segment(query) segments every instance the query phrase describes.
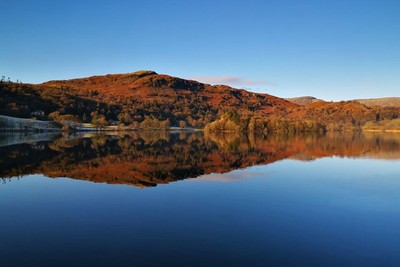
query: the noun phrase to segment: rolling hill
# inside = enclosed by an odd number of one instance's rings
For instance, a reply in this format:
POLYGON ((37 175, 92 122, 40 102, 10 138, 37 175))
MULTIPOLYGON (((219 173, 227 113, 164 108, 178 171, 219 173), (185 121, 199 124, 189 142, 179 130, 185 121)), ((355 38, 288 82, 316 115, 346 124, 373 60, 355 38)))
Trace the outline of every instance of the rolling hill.
POLYGON ((369 106, 356 101, 327 102, 311 97, 293 98, 286 100, 272 95, 255 93, 222 85, 211 85, 149 71, 139 71, 125 74, 113 74, 75 79, 50 81, 40 84, 26 84, 7 82, 0 82, 0 114, 20 118, 35 118, 39 120, 52 120, 58 122, 89 122, 98 126, 114 125, 124 128, 167 128, 171 126, 202 128, 217 121, 210 129, 224 130, 229 129, 244 131, 302 131, 360 129, 367 123, 373 123, 400 118, 400 107, 388 106, 369 106))
POLYGON ((385 97, 387 98, 382 98, 364 99, 357 99, 353 100, 356 101, 365 105, 370 106, 392 107, 400 107, 400 97, 385 97))
MULTIPOLYGON (((354 101, 358 102, 367 106, 391 107, 400 107, 400 97, 387 97, 383 98, 379 98, 363 99, 358 99, 348 100, 350 101, 354 101)), ((307 105, 312 103, 321 102, 326 102, 325 100, 314 98, 316 97, 308 96, 303 96, 301 97, 285 98, 285 101, 286 100, 299 105, 307 105)))
POLYGON ((4 82, 0 84, 0 93, 3 99, 0 108, 0 114, 18 117, 30 117, 32 112, 39 110, 43 111, 46 118, 57 120, 65 119, 86 122, 101 123, 108 124, 117 122, 126 125, 137 127, 139 123, 155 124, 168 120, 172 126, 185 125, 196 127, 203 127, 208 123, 215 120, 223 111, 235 110, 245 114, 256 113, 265 115, 284 116, 298 105, 268 94, 258 94, 222 85, 214 86, 193 81, 156 73, 152 71, 140 71, 135 73, 109 75, 59 81, 51 81, 41 84, 18 84, 4 82))
POLYGON ((314 97, 310 96, 302 96, 304 97, 300 97, 286 98, 284 99, 286 100, 299 105, 307 105, 311 103, 319 102, 323 102, 325 100, 318 99, 314 97))

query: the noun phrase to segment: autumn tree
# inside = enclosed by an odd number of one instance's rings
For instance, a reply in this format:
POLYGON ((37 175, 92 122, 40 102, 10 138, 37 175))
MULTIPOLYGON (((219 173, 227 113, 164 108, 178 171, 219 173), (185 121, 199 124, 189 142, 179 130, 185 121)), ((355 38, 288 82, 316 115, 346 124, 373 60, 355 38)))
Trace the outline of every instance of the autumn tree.
POLYGON ((184 128, 188 127, 187 126, 187 125, 186 121, 182 120, 180 121, 179 122, 179 127, 184 128))

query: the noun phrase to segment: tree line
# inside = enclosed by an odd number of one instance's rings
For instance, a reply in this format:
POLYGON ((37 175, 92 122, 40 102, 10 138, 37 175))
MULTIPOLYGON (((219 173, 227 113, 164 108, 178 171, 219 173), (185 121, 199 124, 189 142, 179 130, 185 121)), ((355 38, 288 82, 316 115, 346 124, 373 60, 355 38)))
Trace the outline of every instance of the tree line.
POLYGON ((271 116, 263 116, 251 114, 241 114, 236 111, 227 111, 219 119, 206 125, 205 130, 215 132, 244 132, 261 134, 278 133, 289 134, 307 132, 318 132, 322 133, 326 131, 326 127, 324 124, 310 120, 288 119, 283 117, 271 116))

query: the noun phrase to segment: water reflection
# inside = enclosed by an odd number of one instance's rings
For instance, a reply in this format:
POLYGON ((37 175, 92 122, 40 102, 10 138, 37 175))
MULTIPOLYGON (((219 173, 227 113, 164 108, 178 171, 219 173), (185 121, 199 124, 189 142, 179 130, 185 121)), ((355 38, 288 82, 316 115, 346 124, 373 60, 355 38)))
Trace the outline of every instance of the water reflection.
POLYGON ((75 136, 64 136, 41 134, 36 136, 20 134, 9 134, 0 136, 0 177, 5 181, 29 174, 43 174, 49 177, 67 177, 75 179, 114 184, 127 184, 143 187, 154 186, 161 184, 212 173, 225 173, 230 171, 255 165, 263 165, 287 158, 306 161, 322 157, 334 156, 347 157, 367 157, 381 159, 400 159, 400 134, 360 133, 295 136, 261 136, 233 134, 216 135, 199 132, 180 132, 176 133, 162 132, 142 132, 117 135, 99 135, 95 134, 75 136))

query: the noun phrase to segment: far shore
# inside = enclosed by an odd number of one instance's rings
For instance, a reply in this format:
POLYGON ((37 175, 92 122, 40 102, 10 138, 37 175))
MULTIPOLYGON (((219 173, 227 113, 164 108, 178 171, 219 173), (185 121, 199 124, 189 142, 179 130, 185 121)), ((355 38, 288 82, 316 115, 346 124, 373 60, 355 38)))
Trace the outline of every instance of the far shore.
MULTIPOLYGON (((27 133, 31 132, 35 133, 54 132, 56 133, 67 132, 71 133, 76 132, 91 132, 95 133, 100 132, 123 132, 146 131, 168 131, 172 132, 191 131, 204 131, 204 128, 182 127, 175 126, 166 128, 157 127, 139 128, 141 127, 136 128, 128 126, 115 125, 107 126, 100 126, 89 123, 80 123, 68 121, 61 122, 49 121, 43 121, 34 119, 20 118, 0 115, 0 132, 20 132, 27 133)), ((384 129, 382 126, 382 129, 357 129, 357 131, 368 132, 377 132, 400 133, 400 129, 384 129)), ((217 133, 237 133, 241 131, 219 129, 218 131, 211 130, 217 133)))
POLYGON ((99 126, 89 123, 79 123, 68 121, 61 122, 47 121, 32 119, 12 117, 3 115, 0 115, 0 131, 3 132, 117 132, 140 131, 164 130, 171 131, 202 131, 203 129, 196 128, 190 127, 171 127, 165 128, 157 127, 139 128, 135 128, 127 126, 99 126))

